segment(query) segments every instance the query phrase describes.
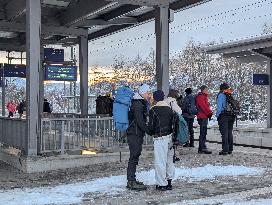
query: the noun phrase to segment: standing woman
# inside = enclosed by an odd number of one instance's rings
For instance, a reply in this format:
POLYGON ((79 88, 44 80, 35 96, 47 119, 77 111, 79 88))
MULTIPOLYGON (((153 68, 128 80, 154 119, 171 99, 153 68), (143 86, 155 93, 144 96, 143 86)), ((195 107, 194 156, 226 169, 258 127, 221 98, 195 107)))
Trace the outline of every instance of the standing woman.
POLYGON ((217 97, 217 110, 216 115, 218 122, 219 128, 222 138, 222 151, 219 152, 219 155, 225 155, 232 154, 233 148, 233 127, 235 119, 235 115, 228 111, 228 109, 227 94, 231 96, 232 91, 227 83, 222 83, 220 86, 220 91, 217 97))
POLYGON ((16 107, 12 100, 10 101, 9 101, 6 107, 7 107, 9 113, 8 117, 11 118, 9 117, 13 117, 13 116, 16 111, 16 107))

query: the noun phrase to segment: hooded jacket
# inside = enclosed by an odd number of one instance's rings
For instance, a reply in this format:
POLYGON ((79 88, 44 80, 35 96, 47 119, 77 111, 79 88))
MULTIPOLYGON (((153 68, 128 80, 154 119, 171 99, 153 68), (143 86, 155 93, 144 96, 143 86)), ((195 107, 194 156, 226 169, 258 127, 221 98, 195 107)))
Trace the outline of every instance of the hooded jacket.
POLYGON ((171 109, 177 113, 182 114, 182 111, 179 105, 178 104, 176 99, 172 97, 167 97, 164 101, 168 104, 171 109))

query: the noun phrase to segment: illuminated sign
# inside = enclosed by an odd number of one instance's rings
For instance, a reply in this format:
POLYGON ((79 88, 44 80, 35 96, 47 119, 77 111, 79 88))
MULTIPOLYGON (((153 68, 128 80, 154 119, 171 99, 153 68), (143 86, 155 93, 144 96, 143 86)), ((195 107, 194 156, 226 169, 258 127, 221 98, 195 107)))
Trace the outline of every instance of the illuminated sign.
POLYGON ((77 66, 69 66, 51 65, 47 65, 49 66, 45 66, 45 78, 44 80, 63 81, 77 81, 77 66))
POLYGON ((269 85, 269 75, 267 74, 253 74, 253 85, 269 85))
POLYGON ((44 59, 45 61, 56 62, 64 62, 64 49, 60 49, 48 48, 44 48, 44 59))
MULTIPOLYGON (((26 67, 25 65, 15 64, 4 64, 4 77, 13 77, 26 78, 26 67)), ((3 69, 1 69, 0 72, 0 76, 3 76, 3 69)))

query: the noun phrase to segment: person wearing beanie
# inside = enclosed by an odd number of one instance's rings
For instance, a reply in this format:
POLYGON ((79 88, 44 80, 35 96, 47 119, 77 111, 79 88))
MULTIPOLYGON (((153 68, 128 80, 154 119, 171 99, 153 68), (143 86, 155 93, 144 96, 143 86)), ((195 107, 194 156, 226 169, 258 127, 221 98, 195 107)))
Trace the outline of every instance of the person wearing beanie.
POLYGON ((147 125, 148 107, 148 102, 151 98, 151 91, 149 85, 144 84, 139 87, 137 94, 135 93, 128 116, 129 120, 129 127, 127 130, 127 140, 129 147, 130 155, 128 163, 127 172, 127 188, 131 190, 136 190, 140 191, 145 190, 148 188, 143 183, 136 180, 136 168, 138 164, 140 155, 141 155, 142 149, 143 140, 146 133, 152 135, 147 125))
POLYGON ((186 95, 183 100, 182 109, 184 118, 187 123, 189 131, 189 141, 183 146, 188 147, 194 147, 194 131, 193 127, 194 119, 196 115, 198 112, 195 101, 195 96, 191 93, 193 93, 192 88, 187 88, 185 91, 186 95))
POLYGON ((216 116, 218 121, 219 129, 221 134, 222 140, 222 149, 219 153, 219 155, 225 155, 232 154, 233 148, 233 127, 235 120, 235 115, 232 113, 228 111, 227 94, 231 96, 232 91, 227 83, 222 83, 220 86, 220 90, 217 97, 217 109, 216 116))
POLYGON ((172 138, 173 132, 172 125, 174 113, 168 104, 164 100, 164 91, 158 90, 153 93, 153 99, 157 102, 151 109, 149 113, 149 122, 148 126, 154 138, 154 163, 155 169, 156 189, 162 191, 168 190, 172 190, 172 179, 174 178, 175 170, 173 159, 174 155, 174 152, 172 138))
POLYGON ((196 97, 196 106, 198 110, 197 117, 198 123, 200 127, 199 145, 198 149, 198 153, 201 154, 209 154, 213 153, 211 151, 207 149, 206 142, 207 131, 208 119, 211 119, 213 113, 210 107, 210 105, 208 101, 208 97, 209 91, 208 93, 208 88, 205 84, 200 87, 200 91, 196 97))

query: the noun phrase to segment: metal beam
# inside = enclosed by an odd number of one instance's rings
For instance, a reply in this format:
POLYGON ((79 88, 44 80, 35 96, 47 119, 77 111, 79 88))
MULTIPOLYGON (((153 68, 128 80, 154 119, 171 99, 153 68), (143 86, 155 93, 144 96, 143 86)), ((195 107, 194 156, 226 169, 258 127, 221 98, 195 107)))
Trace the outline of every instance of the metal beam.
POLYGON ((147 6, 151 7, 156 6, 168 5, 170 2, 170 0, 150 0, 146 1, 146 0, 145 1, 141 0, 106 0, 111 2, 115 2, 117 1, 119 3, 126 4, 139 5, 143 6, 147 6))
POLYGON ((161 6, 156 8, 156 15, 155 22, 156 44, 156 73, 157 85, 157 89, 162 90, 164 91, 165 95, 167 95, 169 91, 169 6, 161 6))
POLYGON ((212 0, 189 0, 183 1, 185 0, 180 0, 175 2, 174 2, 170 4, 170 9, 177 11, 184 9, 186 9, 202 4, 210 1, 212 0))
MULTIPOLYGON (((135 26, 136 25, 117 25, 119 26, 114 25, 96 32, 90 33, 88 38, 89 40, 93 40, 110 35, 135 26)), ((187 8, 194 5, 204 3, 211 0, 191 0, 185 1, 181 0, 177 2, 175 2, 170 4, 170 8, 174 10, 178 10, 187 8)), ((138 23, 137 25, 154 19, 155 17, 155 11, 153 10, 151 11, 146 13, 142 15, 137 17, 138 21, 138 23)), ((134 11, 142 6, 133 5, 129 5, 132 7, 134 7, 134 11)), ((108 16, 112 17, 111 15, 107 13, 108 14, 104 16, 106 17, 108 16)), ((122 7, 124 8, 122 9, 128 8, 127 5, 122 7)), ((107 19, 103 18, 106 20, 109 20, 107 19)), ((119 10, 121 8, 120 6, 119 10)), ((118 10, 117 8, 117 10, 116 13, 118 10)))
POLYGON ((68 7, 68 8, 60 17, 62 24, 62 25, 69 26, 84 20, 93 15, 98 14, 104 10, 114 6, 119 4, 115 2, 113 3, 108 2, 104 0, 95 1, 85 0, 80 0, 82 1, 78 1, 78 3, 72 6, 68 7))
POLYGON ((87 116, 88 114, 88 37, 87 33, 85 37, 84 36, 80 37, 79 42, 80 40, 79 49, 79 61, 80 79, 80 105, 81 113, 83 116, 87 116))
POLYGON ((129 28, 132 26, 130 25, 116 25, 109 27, 99 31, 92 33, 89 34, 88 37, 89 40, 92 40, 104 37, 121 31, 122 30, 127 29, 125 28, 129 28))
POLYGON ((81 27, 88 27, 106 25, 119 25, 130 24, 134 24, 138 23, 138 22, 137 18, 129 17, 125 17, 121 18, 117 18, 109 21, 102 20, 104 19, 89 19, 76 26, 81 27))
POLYGON ((21 45, 5 44, 0 44, 0 51, 12 51, 21 52, 25 52, 26 50, 26 49, 25 45, 21 45))
POLYGON ((41 2, 38 0, 26 0, 26 48, 27 64, 26 77, 27 75, 26 84, 26 89, 27 121, 27 131, 28 141, 27 139, 28 144, 27 155, 30 156, 37 155, 37 142, 39 134, 40 129, 39 124, 40 119, 39 108, 39 102, 40 98, 39 93, 39 76, 41 71, 40 52, 40 45, 41 23, 41 2))
POLYGON ((26 0, 10 0, 5 7, 6 15, 7 20, 9 21, 13 21, 18 18, 24 15, 26 11, 26 0))
POLYGON ((268 96, 267 109, 267 128, 272 128, 272 60, 270 60, 269 62, 268 60, 267 68, 267 72, 269 76, 269 85, 267 91, 268 93, 267 98, 268 96))
MULTIPOLYGON (((85 35, 86 31, 86 29, 76 28, 70 28, 62 26, 43 26, 41 32, 44 35, 54 35, 69 36, 73 36, 77 37, 78 36, 85 35)), ((2 21, 0 21, 0 31, 13 32, 26 32, 26 28, 25 24, 12 22, 2 21)))

